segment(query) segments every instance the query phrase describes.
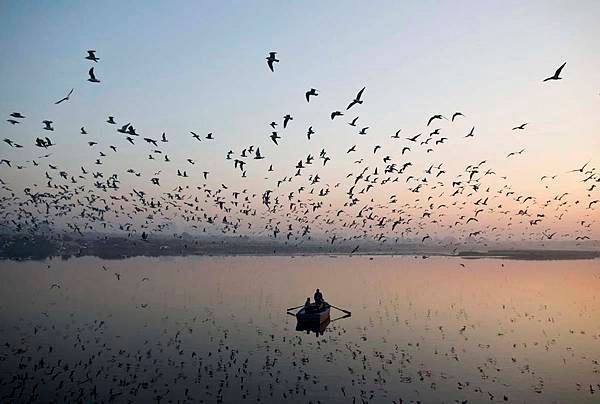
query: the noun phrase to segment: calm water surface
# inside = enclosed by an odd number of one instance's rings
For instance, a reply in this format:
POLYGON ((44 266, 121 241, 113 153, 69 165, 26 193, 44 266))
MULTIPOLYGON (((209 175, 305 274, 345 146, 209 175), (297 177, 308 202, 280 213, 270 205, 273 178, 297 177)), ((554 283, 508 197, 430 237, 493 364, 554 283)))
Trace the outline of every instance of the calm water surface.
POLYGON ((0 262, 0 402, 239 402, 364 403, 437 402, 600 403, 600 260, 537 262, 488 259, 469 260, 441 257, 317 257, 214 257, 138 258, 116 261, 86 258, 40 262, 0 262), (352 311, 352 317, 331 322, 322 335, 296 330, 296 321, 284 309, 302 304, 319 286, 330 303, 352 311))

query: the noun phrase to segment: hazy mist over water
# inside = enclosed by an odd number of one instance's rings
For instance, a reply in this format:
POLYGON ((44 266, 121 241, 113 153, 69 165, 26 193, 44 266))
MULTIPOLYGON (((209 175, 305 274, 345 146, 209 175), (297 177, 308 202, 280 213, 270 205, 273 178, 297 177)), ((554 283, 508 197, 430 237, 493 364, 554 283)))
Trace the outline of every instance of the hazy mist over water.
POLYGON ((198 402, 318 402, 401 402, 453 402, 457 400, 527 402, 598 402, 600 315, 600 266, 598 260, 544 261, 376 256, 247 257, 135 258, 124 260, 79 259, 17 262, 3 261, 0 271, 0 394, 3 402, 87 401, 148 402, 168 399, 198 402), (296 330, 296 319, 285 312, 286 308, 299 305, 319 286, 328 302, 353 312, 351 317, 331 322, 321 337, 296 330))

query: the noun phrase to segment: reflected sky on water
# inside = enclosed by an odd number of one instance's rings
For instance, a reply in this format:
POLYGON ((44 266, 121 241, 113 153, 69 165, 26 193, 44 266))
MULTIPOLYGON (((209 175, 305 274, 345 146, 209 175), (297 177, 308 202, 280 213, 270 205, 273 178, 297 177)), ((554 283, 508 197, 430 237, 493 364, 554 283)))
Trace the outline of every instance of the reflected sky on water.
MULTIPOLYGON (((405 402, 505 401, 512 402, 597 402, 600 398, 600 264, 599 260, 559 261, 470 260, 444 257, 337 256, 287 257, 242 257, 133 258, 117 262, 88 257, 40 262, 3 262, 0 266, 0 392, 2 401, 95 401, 282 402, 405 402), (286 315, 286 308, 300 305, 320 287, 327 301, 352 312, 352 317, 330 322, 322 334, 297 330, 295 317, 286 315)), ((332 321, 345 313, 332 310, 332 321)))

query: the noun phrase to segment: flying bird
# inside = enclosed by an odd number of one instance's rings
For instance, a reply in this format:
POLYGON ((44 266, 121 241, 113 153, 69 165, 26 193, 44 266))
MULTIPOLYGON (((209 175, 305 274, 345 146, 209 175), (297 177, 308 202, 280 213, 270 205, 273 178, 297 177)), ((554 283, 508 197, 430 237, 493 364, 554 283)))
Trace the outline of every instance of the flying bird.
POLYGON ((433 120, 438 119, 448 119, 443 116, 444 115, 436 114, 437 115, 433 115, 428 121, 427 126, 429 126, 433 120))
POLYGON ((271 136, 270 137, 273 142, 277 145, 278 145, 277 139, 281 139, 280 135, 279 137, 277 133, 278 132, 272 132, 271 136))
POLYGON ((361 99, 363 93, 366 87, 363 87, 357 94, 356 96, 351 103, 347 106, 347 110, 348 110, 353 106, 357 104, 362 104, 363 102, 361 99))
POLYGON ((551 80, 559 80, 563 78, 561 77, 560 76, 561 72, 565 66, 566 64, 566 62, 565 62, 555 71, 554 75, 551 76, 543 80, 543 82, 545 82, 551 80))
POLYGON ((337 116, 341 116, 344 114, 339 111, 336 111, 332 112, 330 116, 331 116, 331 120, 332 120, 337 116))
POLYGON ((84 58, 95 62, 97 62, 100 60, 95 54, 96 51, 94 50, 89 50, 87 51, 88 55, 84 58))
POLYGON ((275 62, 279 62, 279 61, 276 57, 277 52, 269 52, 269 56, 266 58, 268 66, 273 73, 274 71, 273 63, 275 62))
POLYGON ((44 120, 43 122, 45 126, 43 129, 50 131, 54 131, 54 128, 52 126, 53 121, 48 120, 44 120))
POLYGON ((591 161, 589 161, 585 163, 581 168, 572 170, 569 172, 578 172, 583 173, 583 172, 585 168, 589 163, 591 161))
POLYGON ((405 139, 413 142, 416 142, 417 138, 421 136, 421 133, 418 134, 412 137, 408 138, 405 139))
POLYGON ((519 150, 521 151, 516 152, 512 152, 507 155, 507 158, 518 154, 520 155, 521 154, 526 150, 524 149, 519 150))
POLYGON ((125 134, 129 133, 130 134, 128 131, 130 124, 131 123, 124 124, 121 128, 117 129, 117 132, 125 134))
POLYGON ((99 81, 95 76, 94 71, 94 67, 90 68, 90 69, 88 73, 89 75, 88 81, 94 83, 100 83, 100 79, 99 81))
POLYGON ((317 90, 313 88, 310 89, 310 90, 305 93, 305 96, 308 103, 310 100, 310 96, 318 96, 317 90))
POLYGON ((68 93, 66 96, 59 100, 55 102, 55 105, 57 105, 65 101, 69 100, 72 93, 73 93, 74 89, 72 88, 68 93))

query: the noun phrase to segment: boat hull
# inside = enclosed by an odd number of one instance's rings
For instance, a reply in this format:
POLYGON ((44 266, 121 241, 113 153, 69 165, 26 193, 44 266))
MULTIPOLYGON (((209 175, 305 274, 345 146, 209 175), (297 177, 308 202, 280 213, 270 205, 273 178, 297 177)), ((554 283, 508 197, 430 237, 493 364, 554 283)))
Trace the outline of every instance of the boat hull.
POLYGON ((323 334, 330 322, 330 318, 328 316, 324 321, 319 323, 317 322, 302 322, 298 321, 296 327, 296 331, 303 331, 312 332, 318 335, 323 334))
POLYGON ((307 323, 321 323, 325 321, 330 318, 330 308, 328 305, 326 308, 320 311, 316 312, 312 312, 303 308, 296 313, 296 317, 298 322, 307 323))

